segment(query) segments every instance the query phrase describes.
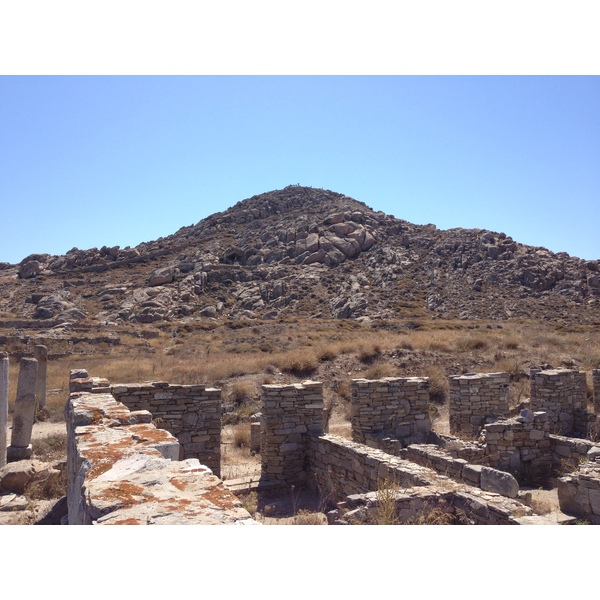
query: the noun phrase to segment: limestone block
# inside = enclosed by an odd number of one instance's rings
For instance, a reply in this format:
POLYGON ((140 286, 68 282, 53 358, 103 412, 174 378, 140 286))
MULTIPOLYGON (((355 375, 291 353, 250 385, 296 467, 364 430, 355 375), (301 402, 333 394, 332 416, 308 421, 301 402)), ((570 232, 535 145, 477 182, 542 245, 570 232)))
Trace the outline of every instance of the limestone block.
POLYGON ((511 474, 488 467, 483 466, 481 472, 481 489, 497 493, 510 498, 516 498, 519 490, 519 486, 517 481, 511 474))

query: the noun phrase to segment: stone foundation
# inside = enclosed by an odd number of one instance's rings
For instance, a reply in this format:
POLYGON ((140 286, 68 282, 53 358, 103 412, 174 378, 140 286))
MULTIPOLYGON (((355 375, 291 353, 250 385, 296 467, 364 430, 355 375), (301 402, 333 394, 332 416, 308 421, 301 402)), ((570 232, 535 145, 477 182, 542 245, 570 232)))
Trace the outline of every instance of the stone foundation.
POLYGON ((465 435, 471 437, 476 437, 487 419, 508 417, 509 411, 509 397, 508 393, 509 373, 491 373, 489 374, 471 374, 449 377, 449 418, 450 432, 454 435, 465 435))

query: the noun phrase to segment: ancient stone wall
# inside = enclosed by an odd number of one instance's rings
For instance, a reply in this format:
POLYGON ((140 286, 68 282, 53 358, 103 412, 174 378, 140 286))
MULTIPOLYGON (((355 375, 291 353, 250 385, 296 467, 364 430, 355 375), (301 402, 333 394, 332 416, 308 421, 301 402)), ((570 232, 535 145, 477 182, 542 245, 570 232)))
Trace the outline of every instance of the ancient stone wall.
POLYGON ((558 495, 560 508, 564 513, 574 515, 591 524, 600 525, 600 460, 582 462, 577 471, 558 479, 558 495))
POLYGON ((449 377, 449 418, 450 432, 454 435, 466 435, 470 437, 476 436, 488 418, 499 418, 509 416, 509 397, 508 393, 509 373, 491 373, 489 374, 470 374, 449 377))
POLYGON ((556 435, 550 435, 549 438, 551 444, 553 467, 556 473, 563 474, 567 473, 571 471, 576 471, 581 463, 586 461, 588 454, 592 448, 599 448, 600 453, 600 444, 594 442, 586 439, 572 438, 556 435))
POLYGON ((196 459, 177 461, 180 451, 178 440, 167 431, 155 427, 150 413, 144 410, 132 412, 109 393, 106 380, 88 377, 84 371, 72 372, 71 393, 65 409, 67 429, 68 524, 256 524, 235 496, 223 486, 222 481, 196 459))
POLYGON ((490 466, 519 475, 525 478, 531 477, 536 473, 549 475, 552 465, 552 457, 548 416, 545 412, 533 412, 524 409, 519 417, 502 420, 484 426, 482 437, 486 445, 485 450, 490 466))
POLYGON ((323 495, 339 498, 349 495, 377 490, 380 482, 385 480, 396 483, 401 487, 427 486, 435 475, 432 470, 388 454, 379 450, 329 434, 310 438, 309 454, 308 452, 310 470, 314 478, 310 483, 315 484, 323 495))
POLYGON ((533 411, 542 411, 547 412, 549 421, 550 433, 560 435, 570 435, 576 433, 587 433, 575 431, 576 413, 579 424, 583 422, 581 413, 586 412, 587 397, 586 373, 573 370, 561 369, 553 369, 551 370, 532 370, 530 382, 531 386, 530 404, 533 411))
POLYGON ((215 475, 220 476, 221 436, 221 390, 201 385, 173 385, 162 381, 140 384, 117 384, 112 386, 110 390, 114 397, 132 410, 149 410, 159 426, 173 434, 178 440, 182 449, 182 458, 196 458, 211 469, 215 475))
MULTIPOLYGON (((439 475, 432 469, 402 458, 392 456, 382 451, 329 434, 310 437, 308 450, 309 468, 313 478, 312 483, 317 487, 324 503, 342 500, 344 504, 358 499, 358 495, 365 495, 375 501, 380 488, 387 486, 397 487, 397 509, 400 520, 406 521, 423 512, 423 501, 425 497, 430 507, 435 507, 442 500, 447 500, 447 510, 461 509, 476 524, 516 524, 519 517, 531 514, 531 510, 516 500, 499 494, 495 491, 476 490, 439 475)), ((473 466, 485 488, 489 482, 495 484, 497 480, 496 475, 507 475, 487 467, 473 466)))
POLYGON ((413 443, 424 443, 431 428, 431 421, 429 417, 429 379, 416 377, 402 378, 390 378, 376 380, 356 379, 352 381, 351 420, 353 440, 360 443, 367 443, 367 439, 381 435, 394 437, 404 446, 413 443))
POLYGON ((261 479, 268 481, 278 481, 290 485, 303 485, 307 479, 306 458, 308 438, 310 434, 319 435, 323 433, 323 386, 322 382, 307 381, 289 385, 263 385, 261 389, 262 408, 260 453, 261 457, 261 479))

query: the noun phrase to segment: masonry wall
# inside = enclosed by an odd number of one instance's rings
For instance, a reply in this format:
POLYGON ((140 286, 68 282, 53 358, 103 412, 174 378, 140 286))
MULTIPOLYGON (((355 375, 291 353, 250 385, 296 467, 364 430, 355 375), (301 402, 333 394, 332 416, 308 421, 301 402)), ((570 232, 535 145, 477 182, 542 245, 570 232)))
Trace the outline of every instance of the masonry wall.
POLYGON ((352 380, 351 421, 353 440, 364 444, 375 436, 393 436, 404 446, 413 443, 424 443, 431 428, 431 421, 429 417, 429 378, 409 377, 411 378, 387 378, 376 380, 357 379, 352 380))
POLYGON ((160 427, 172 433, 178 440, 181 446, 183 459, 196 458, 211 469, 215 475, 220 476, 221 442, 221 390, 201 385, 173 385, 162 381, 140 384, 118 384, 111 387, 113 396, 132 410, 149 410, 160 427))
POLYGON ((579 465, 588 460, 587 456, 589 451, 593 448, 600 447, 600 444, 585 439, 571 438, 564 436, 554 435, 550 435, 549 438, 551 445, 553 466, 555 473, 564 474, 578 469, 579 465))
POLYGON ((507 419, 484 425, 483 436, 486 446, 486 453, 490 466, 502 470, 517 473, 522 477, 527 478, 531 477, 536 473, 549 475, 552 467, 552 456, 548 415, 544 412, 533 413, 524 409, 519 417, 507 419))
POLYGON ((309 435, 319 435, 323 433, 323 386, 321 382, 307 381, 289 385, 262 385, 261 390, 261 398, 262 404, 260 452, 261 456, 261 479, 270 482, 277 481, 287 485, 304 485, 307 481, 306 453, 309 435))
MULTIPOLYGON (((530 403, 533 411, 543 411, 548 413, 550 433, 561 435, 571 435, 575 433, 581 433, 585 435, 586 431, 578 431, 582 426, 584 419, 582 413, 586 413, 587 397, 586 373, 573 370, 561 369, 553 369, 551 370, 531 370, 531 386, 530 403), (577 414, 578 428, 575 428, 577 414)), ((587 430, 587 424, 583 427, 587 430)))
POLYGON ((314 477, 313 482, 322 493, 339 499, 348 495, 377 490, 380 482, 384 480, 394 482, 402 487, 428 486, 436 475, 432 470, 388 454, 380 450, 333 435, 327 434, 310 438, 309 455, 310 470, 314 477))
POLYGON ((489 374, 471 374, 449 377, 449 420, 450 432, 454 435, 476 436, 485 423, 487 418, 496 418, 507 417, 509 413, 509 373, 491 373, 489 374))
MULTIPOLYGON (((459 484, 439 475, 432 469, 337 436, 327 434, 310 437, 308 450, 309 468, 314 477, 314 481, 324 502, 343 500, 343 504, 349 504, 353 501, 361 501, 357 495, 366 495, 366 502, 377 503, 377 491, 383 484, 396 485, 399 489, 396 496, 396 507, 401 521, 407 521, 423 513, 424 502, 430 509, 442 501, 447 502, 446 510, 461 509, 475 524, 518 524, 518 518, 531 513, 530 509, 514 499, 459 484)), ((474 468, 480 476, 494 475, 493 469, 484 467, 474 468)))
POLYGON ((600 461, 588 461, 581 464, 577 471, 558 479, 558 495, 560 508, 564 513, 576 516, 592 524, 600 525, 600 461))
POLYGON ((180 448, 177 439, 167 431, 155 427, 148 411, 131 411, 107 392, 107 380, 88 377, 86 372, 78 371, 71 374, 71 393, 65 409, 67 432, 67 489, 68 523, 72 525, 221 524, 256 524, 235 496, 223 486, 222 481, 196 459, 178 460, 180 448))

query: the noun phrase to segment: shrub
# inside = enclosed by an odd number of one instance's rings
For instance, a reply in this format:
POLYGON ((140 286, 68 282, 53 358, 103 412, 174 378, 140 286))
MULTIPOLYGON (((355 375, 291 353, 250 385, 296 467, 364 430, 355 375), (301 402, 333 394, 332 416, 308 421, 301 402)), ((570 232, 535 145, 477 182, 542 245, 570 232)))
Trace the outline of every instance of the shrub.
POLYGON ((429 392, 431 401, 438 404, 444 404, 448 396, 449 388, 448 378, 445 371, 440 366, 429 366, 424 369, 424 376, 429 377, 429 392))
POLYGON ((242 504, 242 506, 246 511, 252 515, 257 512, 258 506, 258 497, 256 492, 250 492, 239 497, 242 504))
POLYGON ((358 357, 360 361, 364 364, 371 364, 381 356, 382 352, 381 347, 377 344, 376 344, 369 348, 364 346, 359 349, 358 357))
POLYGON ((233 384, 229 392, 229 400, 238 405, 251 400, 258 396, 256 386, 253 382, 245 380, 247 381, 238 381, 233 384))
POLYGON ((289 352, 277 361, 279 368, 284 372, 299 377, 304 377, 309 376, 316 371, 318 364, 317 358, 313 351, 308 351, 305 349, 298 349, 289 352))
POLYGON ((250 445, 250 425, 247 423, 241 423, 243 424, 236 425, 233 434, 233 443, 234 447, 239 448, 248 448, 250 445))
POLYGON ((373 380, 376 379, 381 379, 387 377, 393 377, 396 373, 396 372, 393 366, 387 363, 383 363, 381 364, 375 365, 367 370, 363 375, 364 378, 373 380))

